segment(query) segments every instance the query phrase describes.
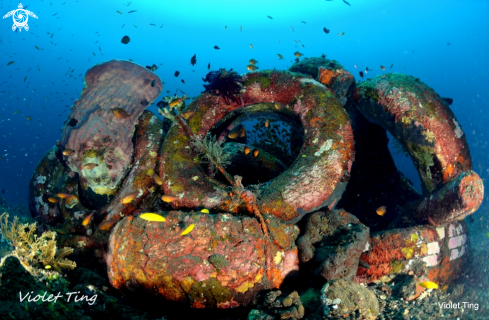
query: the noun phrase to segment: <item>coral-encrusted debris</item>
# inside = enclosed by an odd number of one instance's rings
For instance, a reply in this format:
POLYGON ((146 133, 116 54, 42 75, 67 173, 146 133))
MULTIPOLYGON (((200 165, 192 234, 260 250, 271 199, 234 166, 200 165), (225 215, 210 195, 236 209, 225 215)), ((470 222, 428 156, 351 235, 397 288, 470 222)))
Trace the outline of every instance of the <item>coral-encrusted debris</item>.
POLYGON ((290 320, 303 319, 305 311, 298 294, 295 290, 288 295, 281 296, 281 290, 274 290, 264 295, 256 309, 251 310, 248 316, 248 320, 263 320, 288 319, 290 320))
POLYGON ((369 232, 368 228, 361 224, 357 218, 343 210, 334 210, 332 211, 312 213, 307 219, 304 234, 298 239, 297 243, 299 250, 301 263, 305 264, 301 270, 305 270, 312 269, 313 273, 322 277, 328 281, 339 278, 343 278, 347 280, 353 280, 357 272, 360 256, 364 250, 369 236, 369 232))
POLYGON ((74 126, 68 125, 64 127, 61 142, 64 148, 75 150, 68 156, 64 157, 69 168, 80 175, 80 181, 85 200, 92 207, 99 208, 104 205, 116 194, 121 182, 130 166, 133 154, 133 146, 132 139, 139 116, 160 93, 162 89, 162 84, 158 76, 143 67, 128 61, 112 60, 93 67, 87 71, 85 78, 85 87, 80 98, 72 109, 69 118, 77 119, 78 123, 74 126))
MULTIPOLYGON (((305 83, 302 76, 290 72, 265 71, 247 74, 245 78, 245 90, 242 103, 234 103, 230 105, 210 94, 204 94, 190 104, 187 110, 194 113, 188 119, 189 126, 196 136, 202 137, 218 123, 229 119, 245 107, 250 115, 267 112, 300 119, 305 133, 300 156, 286 171, 258 190, 257 195, 260 200, 257 204, 260 212, 274 215, 283 220, 297 221, 305 214, 326 206, 334 207, 341 196, 348 180, 354 151, 352 132, 348 117, 338 100, 330 90, 320 85, 305 83), (275 104, 283 107, 276 109, 275 104)), ((164 182, 163 187, 165 193, 178 196, 179 200, 172 202, 173 208, 194 208, 199 207, 214 208, 230 212, 239 212, 243 206, 229 195, 233 189, 209 177, 206 170, 194 160, 197 154, 191 147, 191 141, 186 128, 174 122, 162 147, 160 174, 164 182)))
POLYGON ((362 253, 360 259, 370 265, 369 269, 359 266, 357 273, 357 281, 370 282, 376 280, 388 281, 398 274, 413 275, 419 278, 424 277, 441 285, 455 279, 462 270, 469 248, 467 228, 464 222, 460 221, 437 227, 422 225, 411 228, 389 230, 373 234, 369 240, 366 252, 362 253))
POLYGON ((379 304, 377 299, 373 292, 362 286, 354 282, 341 279, 336 279, 325 284, 321 291, 321 299, 323 311, 325 315, 331 314, 335 317, 345 317, 352 313, 357 313, 356 316, 360 316, 361 319, 371 320, 375 320, 379 313, 379 304))
POLYGON ((248 304, 260 290, 280 287, 286 277, 291 275, 298 270, 298 253, 294 243, 299 230, 295 225, 281 224, 276 218, 269 216, 269 227, 272 243, 265 237, 257 220, 250 218, 239 218, 230 214, 207 214, 172 211, 168 213, 161 213, 167 220, 161 223, 147 221, 133 216, 125 218, 116 225, 110 237, 107 263, 110 282, 116 288, 132 291, 138 288, 154 288, 150 291, 169 300, 186 302, 195 308, 213 307, 222 308, 230 308, 248 304), (194 227, 190 233, 182 236, 182 232, 193 223, 194 227))

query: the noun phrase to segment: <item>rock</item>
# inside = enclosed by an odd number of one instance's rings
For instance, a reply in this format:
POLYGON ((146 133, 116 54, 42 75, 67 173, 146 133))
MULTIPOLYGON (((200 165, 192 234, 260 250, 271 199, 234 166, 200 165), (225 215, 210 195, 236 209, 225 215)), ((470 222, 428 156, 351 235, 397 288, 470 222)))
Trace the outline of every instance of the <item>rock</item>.
POLYGON ((114 227, 109 240, 109 251, 107 256, 108 276, 113 287, 127 291, 142 289, 171 301, 185 302, 195 309, 208 307, 227 308, 247 305, 262 290, 277 288, 281 285, 285 278, 298 270, 298 252, 294 242, 298 234, 298 229, 295 225, 283 224, 272 216, 267 216, 271 242, 267 241, 257 220, 249 217, 240 218, 229 214, 207 214, 172 211, 168 213, 160 213, 167 221, 160 223, 147 221, 134 216, 126 217, 114 227), (182 236, 181 232, 193 223, 194 227, 189 234, 182 236))
POLYGON ((323 311, 325 315, 330 314, 336 317, 341 317, 346 314, 350 314, 356 312, 362 317, 368 320, 372 320, 376 319, 379 313, 379 304, 375 294, 366 288, 352 281, 341 279, 336 279, 325 284, 321 291, 321 298, 323 311))
POLYGON ((284 297, 280 297, 282 293, 279 289, 266 294, 262 302, 258 307, 258 309, 251 310, 248 316, 248 320, 263 320, 286 319, 292 320, 297 319, 302 319, 304 316, 305 310, 302 304, 298 293, 295 291, 284 297))
POLYGON ((307 220, 304 234, 298 239, 297 243, 299 250, 301 263, 307 263, 304 269, 311 269, 314 273, 323 277, 328 281, 339 278, 353 280, 357 272, 360 256, 364 250, 369 236, 368 228, 361 224, 357 218, 343 210, 334 210, 325 212, 317 212, 310 215, 307 220))
POLYGON ((97 65, 88 70, 85 76, 85 87, 81 95, 70 112, 69 119, 75 119, 79 122, 73 127, 67 123, 63 130, 61 142, 62 147, 74 150, 72 154, 66 157, 68 167, 80 175, 80 184, 89 207, 98 208, 106 204, 116 194, 122 180, 126 175, 131 163, 134 152, 132 139, 139 116, 153 101, 160 93, 162 89, 162 84, 158 76, 143 67, 128 61, 112 60, 97 65), (96 164, 93 168, 87 164, 96 164))

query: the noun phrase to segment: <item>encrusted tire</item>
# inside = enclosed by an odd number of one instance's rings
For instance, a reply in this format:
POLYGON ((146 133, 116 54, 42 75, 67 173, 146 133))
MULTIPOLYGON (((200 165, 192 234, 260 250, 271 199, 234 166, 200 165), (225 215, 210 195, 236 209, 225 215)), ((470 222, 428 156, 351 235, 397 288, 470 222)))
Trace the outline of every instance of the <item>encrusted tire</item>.
POLYGON ((421 222, 428 222, 435 226, 462 219, 477 210, 482 201, 484 191, 482 181, 478 175, 471 170, 472 166, 469 148, 462 130, 453 113, 449 108, 447 102, 432 89, 418 79, 411 76, 395 73, 375 77, 364 82, 355 89, 353 96, 353 100, 360 112, 372 123, 380 125, 391 133, 395 137, 410 156, 421 178, 423 194, 425 201, 418 206, 416 218, 421 222))
MULTIPOLYGON (((331 91, 313 80, 297 73, 273 71, 262 71, 243 75, 244 87, 241 103, 231 102, 228 106, 223 97, 210 93, 203 93, 187 107, 186 113, 191 115, 187 120, 192 131, 199 137, 204 137, 216 124, 225 122, 234 117, 245 117, 241 110, 243 105, 251 116, 257 113, 269 113, 278 116, 298 118, 304 129, 304 142, 299 155, 289 168, 273 180, 261 185, 257 193, 259 211, 264 214, 271 214, 285 221, 295 222, 305 214, 327 206, 332 209, 342 195, 347 183, 354 155, 354 140, 349 118, 338 100, 331 91)), ((171 202, 174 208, 205 208, 237 212, 242 205, 233 205, 232 188, 208 176, 199 163, 194 160, 198 154, 192 146, 192 141, 185 129, 177 121, 172 125, 162 148, 160 175, 163 181, 163 189, 166 194, 172 194, 178 197, 177 201, 171 202)))

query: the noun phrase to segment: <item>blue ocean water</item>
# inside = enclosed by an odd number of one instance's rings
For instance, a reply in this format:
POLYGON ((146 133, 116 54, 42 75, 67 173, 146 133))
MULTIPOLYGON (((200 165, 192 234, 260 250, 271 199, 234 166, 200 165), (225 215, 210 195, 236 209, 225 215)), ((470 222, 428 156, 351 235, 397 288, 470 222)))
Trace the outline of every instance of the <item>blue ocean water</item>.
MULTIPOLYGON (((273 69, 286 70, 294 63, 294 52, 298 51, 308 57, 326 56, 336 60, 360 80, 359 72, 370 67, 363 80, 388 72, 399 72, 415 76, 435 90, 441 96, 455 99, 451 107, 463 129, 470 147, 474 169, 484 181, 489 177, 488 138, 489 84, 488 80, 489 52, 489 0, 454 1, 450 0, 348 0, 349 6, 343 0, 265 1, 206 0, 120 1, 26 0, 22 5, 37 16, 28 18, 29 30, 12 30, 12 16, 0 20, 0 195, 11 205, 27 205, 28 183, 37 162, 60 138, 62 126, 74 101, 78 99, 83 88, 84 74, 93 65, 113 59, 130 59, 143 66, 157 65, 159 69, 155 72, 165 83, 162 96, 172 95, 179 89, 193 98, 204 90, 202 80, 209 71, 225 67, 244 74, 251 58, 258 60, 259 70, 273 69), (195 53, 198 63, 193 67, 189 61, 195 53), (129 44, 120 43, 123 36, 130 36, 129 44), (322 28, 330 29, 327 35, 322 28), (277 54, 285 58, 279 61, 277 54)), ((489 209, 486 200, 473 216, 476 222, 470 226, 475 246, 487 248, 489 225, 483 216, 489 209)), ((393 154, 399 169, 419 188, 419 178, 410 159, 401 154, 393 154)), ((0 16, 18 8, 18 1, 1 1, 0 16)), ((157 114, 155 105, 148 108, 157 114)))

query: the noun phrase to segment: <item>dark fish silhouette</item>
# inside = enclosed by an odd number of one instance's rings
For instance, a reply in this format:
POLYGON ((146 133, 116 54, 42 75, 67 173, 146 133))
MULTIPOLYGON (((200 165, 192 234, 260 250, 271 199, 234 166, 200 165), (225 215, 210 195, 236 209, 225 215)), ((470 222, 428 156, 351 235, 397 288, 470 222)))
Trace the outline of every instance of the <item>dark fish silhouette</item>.
POLYGON ((274 19, 270 16, 266 16, 270 19, 274 19))
POLYGON ((345 0, 343 0, 344 3, 350 6, 352 6, 345 0))
POLYGON ((207 67, 209 71, 210 69, 210 63, 208 63, 208 67, 207 67))
POLYGON ((137 10, 133 10, 127 13, 132 13, 137 12, 137 10))
POLYGON ((155 82, 157 81, 153 80, 152 79, 151 86, 152 87, 156 86, 155 85, 155 82))
POLYGON ((2 194, 5 194, 5 189, 2 189, 2 194))
POLYGON ((195 65, 197 61, 196 56, 196 55, 195 53, 191 59, 191 65, 195 65))
POLYGON ((331 31, 325 27, 324 26, 323 31, 327 34, 331 31))
POLYGON ((306 24, 306 22, 304 21, 302 21, 300 22, 306 24))
POLYGON ((445 101, 448 105, 452 105, 453 101, 453 99, 451 98, 445 97, 440 98, 445 101))
POLYGON ((70 120, 68 124, 72 127, 75 127, 77 124, 78 122, 79 121, 74 118, 73 118, 71 119, 70 120))
POLYGON ((181 82, 185 84, 185 82, 182 78, 181 81, 181 82))
POLYGON ((175 71, 174 76, 177 77, 179 76, 180 72, 179 71, 175 71))
POLYGON ((364 75, 362 71, 361 72, 360 70, 359 75, 363 78, 364 75))
POLYGON ((219 50, 220 48, 218 46, 214 46, 214 49, 219 50))
POLYGON ((130 38, 128 36, 124 36, 121 41, 121 43, 126 44, 128 44, 130 42, 130 38))

